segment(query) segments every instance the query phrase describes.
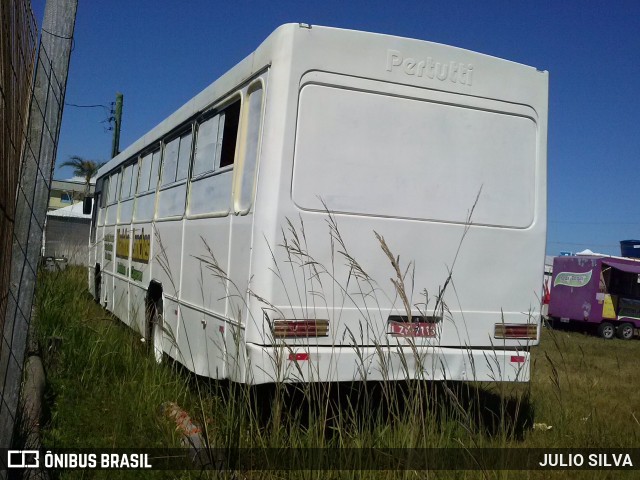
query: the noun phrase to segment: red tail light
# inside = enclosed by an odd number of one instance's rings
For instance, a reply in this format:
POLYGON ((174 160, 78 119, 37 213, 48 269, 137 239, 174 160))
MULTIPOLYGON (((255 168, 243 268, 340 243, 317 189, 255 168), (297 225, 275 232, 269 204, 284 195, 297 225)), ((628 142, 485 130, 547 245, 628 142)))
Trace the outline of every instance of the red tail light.
POLYGON ((514 339, 537 340, 538 332, 538 324, 510 324, 500 323, 495 325, 494 338, 499 339, 514 339))
POLYGON ((326 337, 328 336, 328 331, 329 321, 320 319, 310 320, 296 320, 282 319, 273 321, 273 336, 276 338, 326 337))

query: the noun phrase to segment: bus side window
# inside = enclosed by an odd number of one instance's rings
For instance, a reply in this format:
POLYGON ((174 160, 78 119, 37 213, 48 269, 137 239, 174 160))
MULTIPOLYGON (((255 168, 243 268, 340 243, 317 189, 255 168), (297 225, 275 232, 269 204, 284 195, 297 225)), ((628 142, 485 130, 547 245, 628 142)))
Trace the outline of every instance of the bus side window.
POLYGON ((131 195, 131 186, 133 174, 133 163, 124 168, 122 178, 122 185, 120 193, 120 199, 123 200, 129 198, 131 195))
POLYGON ((147 222, 153 220, 155 207, 155 194, 159 179, 160 161, 161 159, 160 150, 156 149, 143 155, 140 160, 139 175, 136 192, 136 201, 133 208, 133 222, 147 222))
POLYGON ((186 179, 188 175, 188 171, 190 163, 191 152, 192 142, 192 133, 190 129, 189 132, 185 134, 180 137, 180 143, 178 155, 178 162, 176 174, 176 181, 180 181, 186 179))
POLYGON ((191 186, 189 197, 189 215, 204 215, 223 216, 228 215, 230 210, 233 175, 232 169, 235 158, 241 102, 239 98, 222 110, 198 124, 195 144, 191 186))
POLYGON ((98 211, 100 210, 99 205, 100 200, 101 202, 101 196, 99 191, 94 196, 94 202, 92 212, 90 236, 90 242, 93 244, 96 240, 96 234, 98 218, 98 211))
POLYGON ((151 170, 149 180, 149 190, 155 191, 157 187, 159 179, 159 174, 161 157, 160 150, 157 150, 152 153, 151 166, 151 170))
POLYGON ((161 187, 158 193, 158 198, 156 215, 156 219, 163 219, 173 217, 181 217, 185 211, 187 184, 186 180, 190 161, 192 133, 191 128, 189 130, 165 143, 161 180, 161 187))
POLYGON ((105 220, 105 225, 113 225, 117 222, 118 198, 121 181, 121 170, 119 170, 110 175, 108 183, 107 204, 105 220))
POLYGON ((234 163, 241 101, 239 99, 212 117, 202 122, 198 126, 192 176, 195 177, 224 168, 234 163))
POLYGON ((240 111, 240 100, 238 100, 224 110, 225 119, 223 132, 222 143, 219 162, 219 169, 234 164, 237 139, 240 111))
POLYGON ((142 157, 141 162, 140 172, 138 184, 136 193, 140 193, 145 192, 148 190, 150 174, 151 170, 151 152, 142 157))
POLYGON ((164 151, 161 184, 162 188, 175 182, 183 180, 187 177, 190 158, 192 133, 191 130, 173 139, 165 144, 164 151))
POLYGON ((247 109, 248 116, 246 127, 245 153, 240 182, 240 190, 235 210, 239 213, 247 213, 252 204, 259 151, 261 125, 262 121, 262 105, 263 91, 262 86, 259 82, 258 84, 250 88, 247 109))
POLYGON ((110 205, 118 201, 118 192, 120 184, 120 169, 118 171, 112 174, 109 179, 109 189, 108 194, 107 205, 110 205))
POLYGON ((161 178, 161 186, 169 185, 175 181, 179 147, 180 138, 178 137, 166 143, 165 142, 164 150, 162 171, 161 178))
POLYGON ((103 186, 102 188, 100 202, 99 201, 100 208, 104 209, 107 205, 107 197, 110 186, 109 177, 105 177, 103 181, 103 186))
POLYGON ((90 242, 93 244, 96 240, 96 234, 98 225, 102 225, 102 220, 104 217, 104 191, 106 179, 101 178, 96 181, 95 191, 93 199, 93 203, 90 236, 90 242))
POLYGON ((120 191, 120 199, 118 215, 118 224, 127 224, 131 223, 133 214, 133 197, 135 194, 136 186, 138 178, 138 159, 134 157, 133 162, 129 160, 129 164, 124 167, 122 175, 122 185, 120 191))

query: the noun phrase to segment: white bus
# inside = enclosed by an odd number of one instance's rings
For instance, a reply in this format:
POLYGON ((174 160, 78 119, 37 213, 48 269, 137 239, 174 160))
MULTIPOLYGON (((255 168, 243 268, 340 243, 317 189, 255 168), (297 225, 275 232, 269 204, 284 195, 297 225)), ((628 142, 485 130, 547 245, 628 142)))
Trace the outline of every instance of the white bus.
POLYGON ((548 73, 531 67, 449 46, 386 35, 291 23, 275 30, 254 52, 99 170, 92 224, 89 281, 91 291, 108 310, 150 342, 158 360, 169 355, 199 375, 253 384, 281 381, 347 381, 420 378, 436 380, 529 381, 529 347, 538 343, 546 228, 546 165, 548 73))

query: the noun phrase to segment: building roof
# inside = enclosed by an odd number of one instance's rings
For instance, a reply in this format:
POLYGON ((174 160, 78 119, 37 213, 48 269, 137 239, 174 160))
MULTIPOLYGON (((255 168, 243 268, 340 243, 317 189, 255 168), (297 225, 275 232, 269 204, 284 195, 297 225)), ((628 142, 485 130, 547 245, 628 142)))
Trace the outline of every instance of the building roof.
MULTIPOLYGON (((76 192, 85 192, 85 184, 84 180, 78 181, 74 178, 69 180, 53 180, 51 184, 51 190, 73 191, 76 192)), ((94 183, 90 183, 89 190, 90 193, 93 193, 95 185, 94 183)))
POLYGON ((68 206, 47 212, 47 216, 54 217, 80 218, 85 219, 91 219, 91 214, 83 215, 83 202, 79 202, 68 206))
MULTIPOLYGON (((77 176, 72 177, 72 178, 64 180, 62 181, 69 182, 78 182, 83 184, 84 186, 85 180, 83 177, 77 176)), ((96 181, 96 176, 93 176, 90 180, 90 185, 95 185, 96 181)))

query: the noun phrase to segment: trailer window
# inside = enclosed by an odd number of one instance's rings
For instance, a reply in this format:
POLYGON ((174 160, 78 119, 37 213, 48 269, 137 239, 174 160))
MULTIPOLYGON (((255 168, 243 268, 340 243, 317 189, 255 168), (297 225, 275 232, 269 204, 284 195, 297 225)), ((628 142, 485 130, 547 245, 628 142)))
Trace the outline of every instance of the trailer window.
POLYGON ((610 268, 608 278, 609 293, 615 295, 636 299, 640 299, 640 285, 638 282, 638 273, 621 271, 615 268, 610 268))

